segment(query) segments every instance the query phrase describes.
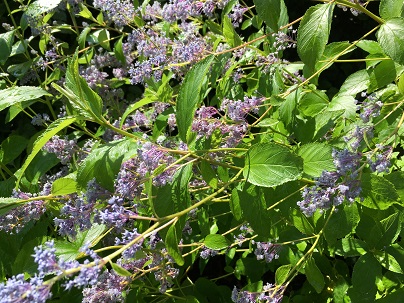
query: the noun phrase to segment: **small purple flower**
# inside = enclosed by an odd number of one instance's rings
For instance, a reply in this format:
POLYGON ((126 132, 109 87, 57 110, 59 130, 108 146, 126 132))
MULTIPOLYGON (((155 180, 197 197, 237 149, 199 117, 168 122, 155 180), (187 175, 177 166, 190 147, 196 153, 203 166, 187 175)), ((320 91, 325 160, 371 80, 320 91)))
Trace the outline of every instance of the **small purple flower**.
POLYGON ((44 284, 43 277, 39 276, 34 276, 28 281, 24 279, 24 274, 19 274, 8 279, 4 284, 0 282, 0 302, 5 303, 43 303, 47 301, 52 295, 51 290, 52 284, 44 284))
POLYGON ((50 153, 54 153, 61 162, 61 164, 65 165, 71 160, 73 153, 77 151, 78 147, 75 140, 61 139, 59 136, 55 135, 47 142, 43 148, 46 151, 50 153))
POLYGON ((200 253, 201 258, 207 260, 205 259, 210 259, 208 258, 213 257, 217 255, 219 251, 207 248, 205 245, 203 249, 200 253))
POLYGON ((270 242, 257 242, 253 241, 253 245, 255 243, 257 247, 256 248, 254 252, 256 256, 257 260, 264 260, 268 263, 269 263, 274 259, 278 259, 279 257, 278 253, 280 248, 280 245, 274 244, 270 242))

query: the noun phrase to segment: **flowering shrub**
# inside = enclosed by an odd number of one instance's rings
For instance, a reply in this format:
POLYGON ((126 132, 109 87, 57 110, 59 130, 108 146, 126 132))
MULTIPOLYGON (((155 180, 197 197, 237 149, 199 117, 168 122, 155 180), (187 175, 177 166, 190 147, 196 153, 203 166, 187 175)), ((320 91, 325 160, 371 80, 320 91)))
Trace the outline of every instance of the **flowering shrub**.
POLYGON ((100 0, 4 1, 0 5, 0 126, 0 277, 0 302, 201 302, 401 302, 404 295, 403 189, 404 173, 403 151, 404 65, 404 33, 403 0, 360 1, 354 0, 321 0, 318 5, 309 1, 275 0, 178 0, 160 1, 100 0))

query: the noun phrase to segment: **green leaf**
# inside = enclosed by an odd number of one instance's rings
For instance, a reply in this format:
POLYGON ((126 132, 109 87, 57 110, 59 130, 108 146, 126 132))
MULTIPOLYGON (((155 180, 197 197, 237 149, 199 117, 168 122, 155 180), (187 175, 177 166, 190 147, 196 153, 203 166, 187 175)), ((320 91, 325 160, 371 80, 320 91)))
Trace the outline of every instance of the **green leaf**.
POLYGON ((386 252, 376 251, 374 251, 373 254, 374 256, 382 266, 391 271, 396 273, 403 274, 404 274, 403 269, 397 260, 391 255, 386 252))
POLYGON ((392 183, 386 179, 380 176, 375 175, 366 173, 362 175, 361 185, 362 187, 362 191, 361 195, 364 199, 358 202, 363 205, 370 208, 376 209, 383 210, 388 208, 398 201, 399 197, 392 183))
POLYGON ((209 162, 205 160, 202 160, 200 166, 201 173, 203 178, 208 185, 215 189, 217 189, 218 184, 218 180, 216 174, 212 168, 209 162))
POLYGON ((50 95, 48 92, 39 87, 27 86, 16 86, 9 88, 0 91, 0 111, 1 111, 10 106, 25 101, 37 99, 45 95, 50 95))
POLYGON ((206 247, 210 249, 217 250, 225 249, 225 248, 229 247, 231 243, 230 242, 226 237, 219 234, 211 234, 206 236, 203 242, 206 247))
POLYGON ((345 205, 343 209, 338 209, 339 212, 333 213, 324 230, 324 235, 328 243, 332 245, 339 239, 344 237, 351 233, 359 223, 360 218, 357 207, 354 203, 353 205, 345 205))
POLYGON ((300 99, 298 104, 298 108, 300 112, 304 114, 306 116, 313 117, 317 115, 323 111, 327 106, 329 104, 329 100, 327 95, 324 92, 316 90, 304 94, 300 99))
POLYGON ((132 273, 115 263, 114 262, 110 262, 112 269, 120 276, 124 277, 128 277, 132 276, 132 273))
MULTIPOLYGON (((316 72, 322 68, 327 65, 327 70, 334 63, 333 61, 337 55, 341 56, 355 50, 356 47, 350 47, 352 44, 348 42, 344 41, 340 42, 333 42, 326 45, 323 53, 319 61, 316 63, 315 68, 316 72)), ((319 77, 319 73, 316 77, 317 78, 319 77)))
POLYGON ((292 220, 294 227, 300 231, 302 233, 306 235, 313 235, 314 233, 314 228, 312 224, 311 224, 306 216, 302 214, 300 210, 294 209, 292 211, 292 220))
POLYGON ((368 248, 368 246, 365 242, 355 238, 353 238, 349 236, 349 237, 343 239, 338 241, 336 253, 339 255, 346 257, 354 257, 363 255, 367 252, 368 248))
POLYGON ((103 105, 101 97, 91 89, 86 81, 79 73, 78 56, 77 50, 69 61, 67 70, 66 75, 66 89, 63 89, 54 83, 51 84, 69 99, 73 107, 78 110, 80 114, 95 121, 100 121, 102 118, 102 111, 103 105))
POLYGON ((174 223, 173 225, 171 225, 167 232, 165 239, 165 243, 167 250, 169 254, 180 267, 184 264, 184 260, 178 246, 180 239, 177 234, 177 229, 174 223))
POLYGON ((386 20, 396 17, 400 17, 403 11, 403 4, 404 4, 402 0, 381 0, 380 3, 379 8, 379 12, 381 17, 386 20))
POLYGON ((65 177, 55 180, 52 184, 52 189, 51 191, 52 195, 64 195, 71 194, 77 192, 76 185, 77 187, 77 183, 74 179, 66 177, 65 177))
POLYGON ((383 50, 378 42, 373 40, 361 40, 355 45, 358 47, 364 50, 370 54, 382 54, 383 52, 383 50))
MULTIPOLYGON (((349 119, 353 119, 356 117, 356 113, 357 107, 355 98, 353 96, 345 95, 336 95, 331 101, 327 110, 327 111, 331 112, 335 112, 342 111, 342 116, 349 119)), ((321 115, 317 116, 315 118, 323 116, 321 115)))
POLYGON ((114 192, 114 181, 120 169, 122 162, 136 153, 137 145, 132 139, 121 139, 123 140, 114 141, 103 145, 92 150, 90 153, 80 165, 77 174, 77 180, 79 187, 86 188, 89 181, 95 178, 100 185, 112 192, 114 192))
POLYGON ((391 60, 384 60, 375 66, 371 67, 368 71, 370 83, 369 82, 368 92, 370 93, 387 85, 388 84, 393 82, 396 78, 396 68, 394 62, 391 60))
POLYGON ((390 19, 383 23, 379 29, 376 34, 377 39, 385 53, 396 62, 403 65, 404 63, 404 18, 399 17, 390 19))
POLYGON ((240 200, 237 188, 235 188, 232 190, 232 194, 230 200, 230 209, 234 217, 237 221, 241 220, 242 216, 242 211, 240 203, 240 200))
POLYGON ((51 123, 48 127, 36 140, 33 145, 33 148, 30 154, 25 161, 21 168, 18 172, 17 182, 15 187, 18 188, 22 177, 25 171, 29 165, 33 160, 37 154, 41 151, 42 147, 55 135, 60 131, 75 122, 76 122, 77 118, 75 117, 71 117, 67 116, 59 119, 51 123))
POLYGON ((402 202, 403 200, 404 202, 404 181, 403 183, 404 177, 404 172, 402 171, 395 171, 387 175, 384 175, 384 178, 391 182, 396 190, 402 202))
POLYGON ((352 74, 345 80, 340 89, 338 93, 338 96, 346 96, 346 95, 355 97, 358 93, 368 89, 369 83, 370 85, 370 80, 369 75, 366 70, 360 70, 352 74))
POLYGON ((321 293, 325 285, 325 281, 323 275, 317 266, 314 259, 310 258, 311 259, 308 259, 305 265, 305 273, 308 281, 313 287, 317 293, 321 293))
POLYGON ((375 297, 377 292, 377 288, 376 283, 377 279, 381 277, 382 273, 381 267, 378 261, 369 253, 367 253, 359 258, 355 264, 353 269, 352 278, 352 282, 354 291, 362 298, 363 302, 374 302, 375 297))
POLYGON ((291 264, 288 264, 278 267, 275 273, 275 284, 277 285, 281 285, 285 282, 292 267, 292 265, 291 264))
POLYGON ((10 31, 5 33, 0 34, 0 64, 3 65, 7 60, 10 55, 12 50, 12 46, 14 41, 14 31, 10 31))
POLYGON ((333 3, 326 4, 320 4, 310 7, 306 12, 298 28, 297 45, 297 51, 299 56, 308 68, 310 76, 314 71, 314 67, 321 57, 327 44, 331 26, 333 11, 335 4, 333 3))
POLYGON ((114 52, 115 56, 121 63, 125 65, 126 63, 126 58, 124 54, 122 46, 123 38, 125 36, 121 36, 121 38, 115 43, 114 48, 114 52))
POLYGON ((74 240, 75 241, 66 241, 68 240, 60 241, 55 241, 56 255, 65 261, 71 261, 75 260, 78 256, 82 254, 79 249, 91 242, 91 247, 96 245, 100 241, 100 236, 105 232, 106 226, 101 224, 93 223, 90 229, 82 232, 78 232, 74 240))
POLYGON ((404 95, 404 72, 400 77, 397 85, 400 93, 404 95))
POLYGON ((5 139, 1 144, 0 149, 0 163, 7 164, 14 160, 15 159, 23 152, 26 147, 28 143, 28 140, 24 137, 17 135, 11 135, 5 139))
POLYGON ((255 7, 259 17, 262 19, 271 30, 276 32, 281 27, 288 24, 288 18, 287 9, 284 0, 254 0, 255 7))
POLYGON ((5 214, 17 207, 23 205, 21 204, 27 203, 26 200, 24 200, 17 198, 6 198, 0 197, 0 216, 5 214))
POLYGON ((155 213, 157 217, 163 217, 174 214, 183 210, 191 206, 191 200, 188 186, 190 179, 192 176, 192 163, 182 167, 174 174, 172 182, 162 187, 155 188, 154 190, 156 190, 155 199, 153 199, 153 206, 155 213))
POLYGON ((319 177, 324 170, 330 171, 334 171, 335 169, 332 156, 332 146, 322 143, 311 143, 303 145, 298 149, 297 153, 303 160, 303 171, 307 174, 314 177, 319 177))
POLYGON ((109 51, 111 50, 110 47, 110 42, 109 44, 110 36, 109 31, 105 29, 101 29, 94 32, 93 34, 96 39, 96 40, 100 45, 100 46, 109 51))
POLYGON ((215 57, 211 55, 194 65, 186 75, 184 80, 180 88, 177 100, 176 109, 176 119, 180 138, 183 142, 187 142, 187 133, 190 131, 195 112, 198 105, 202 100, 201 90, 210 66, 215 57))
POLYGON ((377 247, 381 249, 389 246, 395 242, 400 234, 401 230, 402 223, 401 220, 401 216, 399 213, 395 213, 380 221, 381 224, 383 237, 382 238, 378 243, 377 247))
POLYGON ((232 196, 231 198, 235 212, 240 212, 243 219, 250 223, 251 226, 256 233, 263 237, 270 237, 270 230, 271 222, 269 214, 267 207, 263 189, 247 183, 242 188, 242 190, 236 190, 232 192, 232 196))
POLYGON ((303 160, 298 156, 291 152, 288 148, 272 143, 260 143, 252 146, 247 153, 245 165, 243 170, 243 174, 247 181, 258 186, 273 187, 290 181, 299 179, 302 173, 303 167, 303 160))
POLYGON ((231 20, 228 16, 224 16, 223 21, 223 34, 226 39, 226 41, 232 48, 235 47, 236 47, 242 44, 242 41, 240 37, 237 33, 234 28, 231 20))

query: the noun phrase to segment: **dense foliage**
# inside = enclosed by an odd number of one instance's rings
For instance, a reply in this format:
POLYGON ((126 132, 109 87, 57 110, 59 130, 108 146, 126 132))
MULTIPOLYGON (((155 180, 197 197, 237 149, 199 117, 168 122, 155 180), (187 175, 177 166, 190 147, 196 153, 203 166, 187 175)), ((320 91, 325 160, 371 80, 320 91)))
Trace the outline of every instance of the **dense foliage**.
POLYGON ((237 302, 402 302, 404 277, 403 207, 404 195, 403 125, 404 117, 404 1, 322 0, 318 3, 300 0, 171 0, 167 1, 115 0, 5 0, 0 3, 0 197, 0 302, 11 302, 237 302))

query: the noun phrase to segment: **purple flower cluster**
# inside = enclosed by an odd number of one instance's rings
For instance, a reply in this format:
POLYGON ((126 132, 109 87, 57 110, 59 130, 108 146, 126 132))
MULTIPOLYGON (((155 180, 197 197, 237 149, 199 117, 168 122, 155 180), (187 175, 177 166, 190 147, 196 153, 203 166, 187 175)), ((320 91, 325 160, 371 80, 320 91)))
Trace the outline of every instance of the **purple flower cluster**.
POLYGON ((128 284, 129 280, 127 277, 120 276, 113 271, 110 272, 106 269, 99 277, 97 282, 90 287, 84 288, 82 293, 83 297, 82 303, 101 303, 108 302, 113 303, 124 302, 124 294, 128 284))
POLYGON ((237 145, 241 140, 244 136, 247 131, 247 126, 245 122, 234 124, 226 124, 221 120, 213 116, 219 113, 214 107, 202 107, 197 110, 195 119, 193 121, 192 127, 191 129, 198 134, 198 137, 203 137, 207 138, 213 135, 214 131, 218 131, 221 135, 228 134, 225 138, 222 147, 233 147, 237 145))
POLYGON ((59 229, 59 235, 66 236, 75 237, 78 230, 82 231, 90 229, 92 225, 92 216, 95 206, 95 202, 89 202, 82 196, 73 195, 70 199, 66 201, 64 205, 60 211, 60 217, 54 218, 54 223, 59 229))
MULTIPOLYGON (((125 230, 122 234, 122 239, 116 238, 115 241, 115 245, 125 245, 136 239, 140 234, 136 232, 138 231, 135 229, 132 231, 125 230)), ((140 240, 127 249, 122 253, 122 258, 128 260, 135 258, 136 252, 142 249, 143 240, 140 240)))
POLYGON ((73 155, 78 149, 78 147, 75 140, 62 139, 58 136, 56 135, 51 138, 51 140, 47 142, 43 148, 46 151, 50 153, 54 153, 61 162, 61 164, 66 165, 71 159, 73 155))
POLYGON ((370 122, 369 121, 371 117, 376 117, 380 115, 380 111, 383 105, 381 101, 376 98, 375 94, 367 95, 365 94, 367 93, 362 93, 362 97, 366 97, 366 100, 361 103, 363 104, 359 105, 358 104, 358 109, 361 110, 360 117, 364 123, 370 122))
POLYGON ((8 279, 4 284, 0 282, 0 302, 5 303, 43 303, 47 301, 52 295, 51 290, 51 285, 44 284, 43 277, 39 276, 34 276, 28 281, 24 279, 24 274, 19 274, 8 279))
POLYGON ((234 121, 241 122, 245 121, 247 114, 251 112, 257 115, 258 111, 258 107, 263 104, 264 98, 260 98, 254 96, 250 98, 245 96, 243 101, 239 100, 234 100, 224 99, 220 107, 221 110, 226 112, 228 117, 234 121))
POLYGON ((283 286, 277 287, 271 284, 267 283, 267 284, 263 286, 263 290, 261 292, 239 291, 235 286, 233 290, 231 298, 233 302, 238 303, 255 303, 259 302, 274 303, 278 303, 282 301, 283 297, 283 293, 285 288, 283 286))
POLYGON ((164 294, 169 286, 170 288, 173 283, 173 279, 177 277, 179 273, 178 269, 170 265, 172 261, 168 255, 165 249, 158 251, 156 250, 152 255, 152 263, 147 267, 152 268, 159 268, 154 272, 154 276, 157 282, 158 281, 160 285, 159 291, 164 294))
MULTIPOLYGON (((126 198, 131 199, 140 195, 143 189, 143 184, 147 175, 152 173, 158 167, 162 165, 169 165, 174 162, 174 158, 170 155, 166 153, 158 146, 149 142, 145 142, 137 152, 137 157, 128 160, 123 163, 115 183, 115 188, 117 193, 126 198)), ((153 184, 157 186, 162 186, 170 181, 175 169, 170 169, 164 171, 153 178, 153 184)))
POLYGON ((218 250, 210 249, 205 246, 204 246, 201 252, 200 253, 200 257, 205 260, 211 258, 209 257, 213 257, 217 255, 219 251, 218 250))
POLYGON ((367 156, 370 167, 370 168, 373 172, 377 172, 380 173, 384 172, 388 173, 391 165, 390 160, 391 155, 393 150, 393 147, 380 145, 379 144, 375 146, 381 151, 381 153, 377 153, 374 155, 369 155, 367 156))
POLYGON ((303 213, 307 216, 312 216, 316 210, 323 211, 329 209, 332 205, 337 206, 341 204, 346 200, 353 204, 356 197, 358 197, 361 191, 360 182, 358 174, 358 170, 360 166, 361 154, 348 151, 347 149, 341 150, 343 151, 334 150, 332 154, 336 170, 335 172, 324 171, 313 186, 305 188, 302 193, 303 200, 297 203, 303 213))
POLYGON ((44 113, 45 114, 38 114, 33 117, 31 121, 31 124, 37 126, 45 126, 48 121, 50 121, 50 118, 48 114, 44 113))
MULTIPOLYGON (((0 216, 0 230, 4 230, 8 233, 19 233, 22 229, 28 222, 37 221, 44 214, 46 210, 46 206, 45 201, 41 200, 36 201, 28 202, 17 207, 5 214, 0 216)), ((28 199, 34 196, 29 193, 25 193, 18 191, 13 191, 13 197, 21 199, 28 199)))
POLYGON ((230 12, 229 17, 232 21, 233 26, 236 28, 242 23, 244 13, 249 10, 248 9, 247 7, 242 7, 238 2, 237 4, 233 6, 231 13, 230 12))
POLYGON ((136 15, 135 9, 132 2, 129 0, 94 0, 93 4, 95 8, 102 10, 105 14, 104 15, 108 21, 114 22, 117 27, 121 28, 131 23, 134 19, 136 15))
POLYGON ((130 210, 126 209, 123 205, 124 199, 116 196, 114 196, 108 200, 108 205, 102 209, 97 210, 94 219, 94 221, 99 223, 104 224, 109 227, 113 227, 118 230, 124 227, 131 217, 135 216, 137 214, 130 210))
MULTIPOLYGON (((360 11, 354 8, 349 8, 351 13, 353 14, 351 15, 357 16, 361 13, 360 11)), ((349 2, 363 6, 366 3, 359 0, 348 0, 349 2)), ((342 8, 343 11, 347 11, 348 9, 348 7, 344 6, 345 5, 338 4, 337 7, 342 8)))
POLYGON ((272 262, 273 259, 278 259, 279 257, 278 253, 280 249, 280 245, 271 243, 272 242, 258 242, 252 241, 256 246, 254 253, 256 256, 257 260, 264 260, 268 263, 272 262))

